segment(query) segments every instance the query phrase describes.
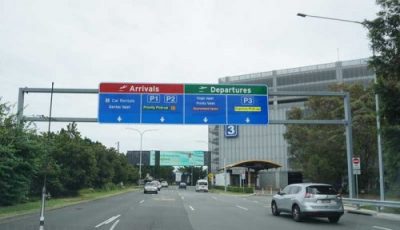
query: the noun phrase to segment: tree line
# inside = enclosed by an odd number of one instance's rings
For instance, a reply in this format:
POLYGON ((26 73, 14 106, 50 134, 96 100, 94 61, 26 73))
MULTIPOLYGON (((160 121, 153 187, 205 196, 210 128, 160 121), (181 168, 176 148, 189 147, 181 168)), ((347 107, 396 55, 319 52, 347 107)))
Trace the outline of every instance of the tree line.
POLYGON ((0 101, 0 205, 11 205, 27 201, 40 195, 44 177, 47 176, 47 190, 53 197, 77 195, 80 189, 87 188, 109 188, 119 184, 127 184, 136 183, 138 176, 137 169, 128 163, 126 156, 118 152, 113 148, 108 148, 99 142, 95 142, 81 135, 74 122, 57 132, 45 133, 40 133, 28 122, 18 123, 15 114, 11 114, 11 105, 0 101))

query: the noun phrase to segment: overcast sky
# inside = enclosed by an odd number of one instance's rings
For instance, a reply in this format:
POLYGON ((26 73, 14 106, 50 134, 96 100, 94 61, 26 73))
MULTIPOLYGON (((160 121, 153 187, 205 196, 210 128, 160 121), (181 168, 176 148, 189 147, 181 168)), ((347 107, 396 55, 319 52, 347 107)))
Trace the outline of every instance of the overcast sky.
MULTIPOLYGON (((374 19, 378 8, 373 0, 172 0, 112 1, 107 0, 63 1, 0 0, 0 92, 1 102, 17 103, 18 87, 50 87, 53 81, 56 88, 98 88, 99 82, 199 83, 217 83, 220 77, 317 64, 368 57, 371 53, 366 31, 361 25, 308 18, 296 17, 297 12, 355 20, 374 19)), ((120 150, 139 149, 138 134, 125 128, 148 129, 158 130, 144 135, 143 149, 178 150, 207 150, 207 126, 108 125, 93 123, 79 123, 78 128, 84 136, 101 142, 110 147, 116 147, 116 141, 120 142, 120 150)), ((53 116, 97 117, 98 99, 96 95, 55 95, 53 116)), ((48 115, 49 94, 27 94, 25 115, 48 115)), ((52 131, 56 131, 67 124, 52 123, 52 131)), ((48 124, 37 123, 38 130, 45 131, 48 124)))

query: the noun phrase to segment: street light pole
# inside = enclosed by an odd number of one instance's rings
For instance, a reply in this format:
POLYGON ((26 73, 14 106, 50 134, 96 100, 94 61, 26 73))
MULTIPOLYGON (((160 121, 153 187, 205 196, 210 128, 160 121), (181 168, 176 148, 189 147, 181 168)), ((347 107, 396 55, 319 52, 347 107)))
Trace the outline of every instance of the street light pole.
MULTIPOLYGON (((380 200, 385 200, 384 189, 384 177, 383 158, 381 142, 380 126, 381 128, 380 119, 379 100, 379 96, 376 92, 375 95, 375 105, 376 117, 377 137, 378 159, 379 174, 380 182, 380 200)), ((336 18, 327 17, 311 15, 306 14, 302 13, 297 13, 297 16, 304 17, 311 17, 320 19, 331 20, 349 23, 353 23, 361 25, 365 28, 365 23, 358 21, 348 20, 336 18)), ((374 82, 376 85, 377 81, 376 74, 374 72, 374 82)), ((373 47, 373 58, 375 55, 375 50, 373 47)))
POLYGON ((140 136, 140 145, 139 166, 139 182, 142 178, 142 159, 143 143, 143 137, 144 133, 152 131, 157 131, 157 129, 147 129, 142 131, 134 128, 125 128, 129 130, 136 131, 140 136))

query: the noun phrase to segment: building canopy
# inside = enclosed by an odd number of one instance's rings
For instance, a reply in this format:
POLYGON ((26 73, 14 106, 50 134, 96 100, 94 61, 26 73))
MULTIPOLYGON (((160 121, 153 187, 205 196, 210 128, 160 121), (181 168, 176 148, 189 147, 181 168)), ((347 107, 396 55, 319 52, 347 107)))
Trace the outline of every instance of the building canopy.
POLYGON ((252 169, 256 171, 282 167, 281 165, 271 161, 263 160, 247 160, 245 161, 240 161, 232 164, 226 165, 226 169, 228 170, 235 167, 243 167, 248 169, 252 169))

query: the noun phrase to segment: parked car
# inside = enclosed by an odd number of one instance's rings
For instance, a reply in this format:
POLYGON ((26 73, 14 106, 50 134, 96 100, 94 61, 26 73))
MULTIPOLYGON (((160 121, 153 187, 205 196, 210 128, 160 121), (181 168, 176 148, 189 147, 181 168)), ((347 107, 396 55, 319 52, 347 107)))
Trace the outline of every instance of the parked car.
POLYGON ((204 192, 208 192, 208 181, 206 180, 200 179, 202 180, 198 180, 196 183, 195 191, 198 192, 202 191, 204 192))
POLYGON ((158 192, 158 188, 156 184, 156 183, 151 182, 147 182, 144 186, 144 191, 145 195, 147 193, 153 193, 157 194, 158 192))
POLYGON ((179 189, 186 189, 187 185, 185 184, 187 183, 181 182, 179 184, 179 189))
POLYGON ((343 204, 341 197, 333 187, 334 186, 328 184, 306 183, 299 184, 292 184, 287 186, 281 191, 274 195, 271 204, 271 208, 273 216, 278 216, 282 212, 286 212, 291 213, 294 220, 296 221, 300 221, 305 217, 328 217, 330 223, 337 223, 344 212, 343 204))
POLYGON ((161 183, 159 181, 155 180, 151 181, 154 183, 155 183, 158 189, 158 191, 160 191, 162 187, 161 183))
POLYGON ((169 186, 167 181, 162 181, 161 184, 162 187, 168 187, 169 186))

